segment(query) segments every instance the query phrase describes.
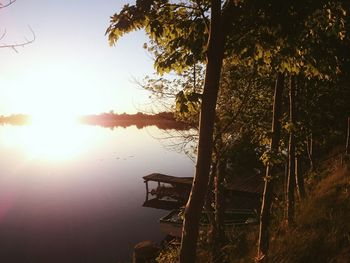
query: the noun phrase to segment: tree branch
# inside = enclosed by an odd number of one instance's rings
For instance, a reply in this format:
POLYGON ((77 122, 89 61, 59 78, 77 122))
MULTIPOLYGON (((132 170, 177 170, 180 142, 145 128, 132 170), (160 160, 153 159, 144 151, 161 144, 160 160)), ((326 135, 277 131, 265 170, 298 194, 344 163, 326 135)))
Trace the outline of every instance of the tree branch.
POLYGON ((200 2, 199 0, 195 0, 195 1, 197 5, 197 7, 200 12, 206 26, 207 33, 208 32, 209 32, 210 23, 208 17, 205 16, 205 10, 201 7, 200 2))
MULTIPOLYGON (((28 26, 32 34, 32 38, 30 39, 25 38, 25 41, 21 42, 22 43, 6 44, 2 44, 1 43, 0 48, 10 48, 14 50, 14 51, 18 53, 17 48, 19 47, 23 47, 32 43, 35 41, 36 37, 34 32, 30 26, 28 26)), ((6 34, 6 30, 0 38, 0 40, 3 39, 6 34)), ((13 0, 12 3, 14 2, 13 0)))
POLYGON ((6 4, 4 4, 0 3, 0 9, 5 8, 9 6, 15 2, 17 1, 15 0, 11 0, 6 4))
POLYGON ((164 6, 168 6, 176 8, 183 8, 196 11, 199 11, 203 19, 206 26, 207 33, 208 31, 209 33, 209 28, 210 24, 209 20, 207 16, 205 16, 205 12, 208 10, 203 9, 201 5, 200 0, 195 0, 196 4, 196 6, 192 6, 179 3, 169 3, 164 5, 164 6))
POLYGON ((1 40, 5 37, 6 33, 6 29, 5 29, 3 34, 1 35, 0 40, 1 40))

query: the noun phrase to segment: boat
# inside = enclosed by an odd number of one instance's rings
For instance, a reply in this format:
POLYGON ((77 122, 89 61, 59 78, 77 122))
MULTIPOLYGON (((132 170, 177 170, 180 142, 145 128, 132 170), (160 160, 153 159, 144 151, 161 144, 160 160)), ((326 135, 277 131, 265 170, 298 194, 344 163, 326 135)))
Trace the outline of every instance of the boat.
MULTIPOLYGON (((249 209, 231 209, 224 212, 224 221, 225 231, 232 230, 234 227, 255 224, 259 223, 257 212, 253 210, 249 209)), ((182 233, 183 218, 184 210, 182 209, 175 209, 160 219, 160 228, 162 232, 168 235, 176 237, 181 237, 182 233)), ((210 215, 213 215, 212 212, 207 211, 203 211, 200 218, 200 227, 199 225, 200 232, 208 232, 211 226, 210 221, 210 215)))

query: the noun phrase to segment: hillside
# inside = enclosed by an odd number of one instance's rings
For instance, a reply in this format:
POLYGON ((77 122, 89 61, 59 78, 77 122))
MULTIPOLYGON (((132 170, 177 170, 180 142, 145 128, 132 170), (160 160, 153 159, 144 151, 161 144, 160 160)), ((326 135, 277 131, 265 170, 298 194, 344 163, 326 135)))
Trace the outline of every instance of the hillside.
MULTIPOLYGON (((270 263, 346 263, 350 262, 350 171, 349 165, 339 165, 339 156, 323 163, 318 170, 311 175, 308 180, 308 195, 307 199, 297 205, 295 224, 291 229, 287 229, 283 221, 283 207, 275 204, 274 215, 275 215, 271 233, 270 250, 270 263)), ((257 226, 241 231, 234 231, 231 236, 230 240, 224 249, 226 252, 226 262, 245 263, 253 262, 256 255, 257 226)), ((166 248, 158 259, 158 262, 176 262, 178 250, 171 246, 166 248)), ((198 262, 203 263, 210 262, 208 251, 212 245, 199 242, 199 255, 198 262)))
POLYGON ((288 263, 307 262, 350 262, 350 204, 349 200, 350 194, 350 175, 349 170, 344 167, 337 167, 329 174, 314 184, 308 198, 298 210, 295 228, 285 232, 283 228, 275 232, 271 242, 271 262, 284 262, 288 263))

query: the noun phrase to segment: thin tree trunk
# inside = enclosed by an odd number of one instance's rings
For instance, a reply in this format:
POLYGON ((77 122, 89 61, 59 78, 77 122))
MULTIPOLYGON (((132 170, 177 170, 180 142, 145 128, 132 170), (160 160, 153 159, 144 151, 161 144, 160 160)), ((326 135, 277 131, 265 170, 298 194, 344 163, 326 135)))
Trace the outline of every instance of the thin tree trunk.
MULTIPOLYGON (((274 192, 274 175, 275 177, 274 169, 270 161, 267 165, 266 170, 265 183, 262 204, 260 218, 259 238, 258 243, 258 252, 257 261, 266 263, 268 260, 269 238, 270 214, 270 210, 273 198, 274 192)), ((271 151, 276 153, 278 152, 280 137, 281 127, 280 120, 282 112, 282 95, 284 84, 284 77, 282 74, 278 74, 275 86, 274 101, 273 110, 272 131, 272 135, 270 147, 271 151)))
POLYGON ((305 186, 304 181, 304 177, 302 171, 301 173, 300 160, 298 156, 296 156, 295 161, 295 165, 296 181, 298 197, 300 201, 304 200, 306 196, 305 186))
MULTIPOLYGON (((214 208, 212 205, 212 204, 214 200, 214 185, 217 171, 216 166, 217 168, 217 158, 214 158, 212 162, 211 168, 209 176, 208 188, 207 191, 203 207, 206 210, 210 213, 208 213, 209 222, 211 226, 211 231, 213 231, 213 229, 215 226, 215 219, 214 208)), ((214 151, 217 151, 214 146, 213 152, 214 151)))
POLYGON ((214 210, 212 206, 214 189, 214 182, 216 175, 217 171, 216 166, 217 168, 217 162, 216 157, 215 159, 212 163, 211 169, 209 177, 208 187, 206 195, 205 200, 204 206, 207 211, 210 211, 209 216, 209 220, 211 225, 213 226, 215 223, 215 218, 213 214, 214 212, 214 210))
POLYGON ((295 182, 296 178, 295 167, 295 131, 296 119, 295 112, 296 114, 295 103, 295 81, 293 76, 291 76, 289 82, 289 121, 292 126, 289 132, 289 151, 288 149, 289 155, 288 162, 289 164, 287 184, 287 217, 286 219, 288 227, 294 224, 295 200, 294 191, 295 193, 295 182))
POLYGON ((310 136, 307 137, 307 146, 306 144, 307 148, 307 152, 309 161, 310 169, 312 172, 314 169, 313 152, 313 136, 311 132, 310 136))
POLYGON ((208 44, 206 72, 200 117, 199 139, 197 161, 196 168, 190 196, 185 209, 184 221, 182 233, 182 239, 180 251, 180 263, 194 263, 196 258, 196 253, 199 225, 199 221, 205 198, 207 191, 212 154, 213 134, 217 98, 224 53, 224 33, 222 29, 221 12, 221 0, 211 0, 211 21, 208 44))
MULTIPOLYGON (((211 240, 214 240, 214 237, 216 232, 215 211, 213 206, 214 198, 215 187, 214 186, 217 174, 217 170, 218 160, 217 156, 218 148, 214 146, 213 148, 214 154, 209 180, 207 193, 206 195, 204 207, 209 213, 208 212, 209 221, 211 228, 210 236, 211 240)), ((213 258, 214 252, 215 251, 211 251, 211 255, 213 258)))
MULTIPOLYGON (((285 164, 284 171, 284 182, 283 186, 284 192, 284 202, 287 203, 288 197, 288 186, 287 182, 288 184, 288 178, 289 168, 288 157, 287 160, 285 164)), ((284 218, 286 221, 287 217, 287 209, 285 209, 284 212, 284 218)), ((289 151, 288 153, 287 151, 287 156, 289 156, 289 151)), ((288 149, 286 150, 288 151, 288 149)))
POLYGON ((350 155, 350 117, 348 117, 348 121, 347 134, 346 150, 346 154, 349 155, 350 155))
POLYGON ((194 64, 193 67, 193 92, 196 92, 196 64, 194 64))
POLYGON ((225 208, 224 201, 224 186, 225 164, 226 166, 225 160, 223 160, 222 156, 219 156, 219 160, 217 164, 217 170, 215 182, 215 226, 213 230, 213 245, 212 262, 220 262, 224 263, 223 255, 221 250, 225 239, 224 226, 224 212, 225 208))
MULTIPOLYGON (((300 163, 301 165, 300 159, 300 155, 299 157, 298 153, 295 153, 295 178, 297 190, 298 197, 299 201, 301 201, 305 199, 306 195, 304 180, 304 178, 303 174, 300 169, 300 163)), ((295 84, 295 115, 295 123, 297 123, 297 118, 299 110, 298 104, 299 100, 299 91, 297 83, 297 79, 294 84, 295 84)), ((296 146, 294 147, 297 147, 297 143, 296 141, 296 146)))

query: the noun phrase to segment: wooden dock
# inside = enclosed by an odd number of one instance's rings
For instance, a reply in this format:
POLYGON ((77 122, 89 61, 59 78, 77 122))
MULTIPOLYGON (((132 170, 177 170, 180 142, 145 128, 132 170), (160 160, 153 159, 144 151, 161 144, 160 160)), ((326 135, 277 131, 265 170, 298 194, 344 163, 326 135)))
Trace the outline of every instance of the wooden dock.
MULTIPOLYGON (((159 173, 153 173, 143 177, 146 187, 146 199, 143 205, 145 207, 149 207, 168 210, 171 210, 185 205, 188 199, 192 187, 193 177, 179 177, 167 175, 159 173), (155 188, 150 189, 149 183, 155 183, 155 188)), ((260 207, 261 197, 263 189, 263 180, 255 175, 250 176, 242 176, 234 178, 233 183, 225 186, 226 192, 226 206, 233 209, 248 209, 252 208, 257 209, 260 207)))
POLYGON ((171 210, 183 206, 187 201, 192 185, 193 177, 178 177, 157 173, 153 173, 143 177, 144 181, 146 185, 146 200, 142 206, 151 207, 160 209, 171 210), (152 182, 156 183, 156 188, 150 190, 149 183, 152 182), (150 200, 150 196, 154 196, 156 197, 150 200))
POLYGON ((177 177, 163 174, 157 173, 153 173, 142 177, 144 178, 146 184, 148 181, 152 181, 160 183, 165 183, 170 184, 175 186, 178 185, 184 186, 182 185, 190 186, 192 185, 193 177, 177 177))

